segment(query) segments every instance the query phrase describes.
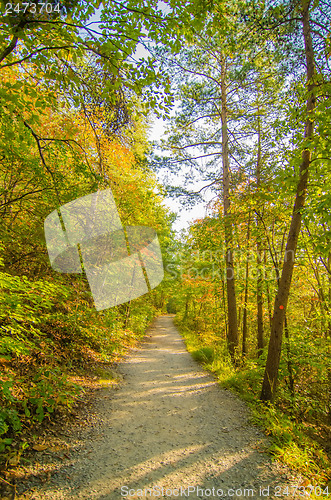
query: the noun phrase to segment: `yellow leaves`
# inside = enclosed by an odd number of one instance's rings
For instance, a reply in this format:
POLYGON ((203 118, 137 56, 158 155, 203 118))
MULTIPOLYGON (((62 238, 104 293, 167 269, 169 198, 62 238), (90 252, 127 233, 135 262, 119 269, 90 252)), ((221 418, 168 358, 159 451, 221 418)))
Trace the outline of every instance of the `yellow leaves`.
POLYGON ((133 166, 135 160, 132 152, 126 147, 118 142, 111 142, 105 149, 104 153, 107 158, 107 164, 108 162, 115 167, 124 171, 129 171, 133 166))
POLYGON ((32 449, 36 451, 43 451, 47 449, 48 447, 48 445, 44 444, 36 444, 32 446, 32 449))
POLYGON ((11 466, 15 466, 19 465, 22 452, 14 451, 10 453, 8 458, 7 460, 7 464, 11 466))

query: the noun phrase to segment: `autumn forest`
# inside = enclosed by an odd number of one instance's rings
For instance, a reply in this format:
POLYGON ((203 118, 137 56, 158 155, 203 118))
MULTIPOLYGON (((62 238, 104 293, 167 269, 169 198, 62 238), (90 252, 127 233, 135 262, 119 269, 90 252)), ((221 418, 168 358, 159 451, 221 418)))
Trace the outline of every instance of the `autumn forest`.
POLYGON ((331 430, 331 139, 330 135, 331 51, 331 6, 327 0, 164 0, 92 0, 34 1, 0 3, 0 294, 0 474, 22 463, 40 429, 70 413, 84 397, 89 380, 118 361, 144 338, 145 330, 156 316, 171 313, 193 358, 250 405, 254 421, 271 438, 270 452, 312 482, 330 490, 331 430), (70 201, 110 187, 123 226, 148 226, 157 233, 163 260, 164 280, 147 294, 100 312, 95 307, 86 274, 59 273, 51 267, 44 234, 44 221, 49 214, 70 201), (176 214, 164 204, 173 198, 182 212, 200 203, 201 215, 180 231, 173 230, 176 214), (156 118, 163 120, 164 131, 157 142, 148 138, 156 118))

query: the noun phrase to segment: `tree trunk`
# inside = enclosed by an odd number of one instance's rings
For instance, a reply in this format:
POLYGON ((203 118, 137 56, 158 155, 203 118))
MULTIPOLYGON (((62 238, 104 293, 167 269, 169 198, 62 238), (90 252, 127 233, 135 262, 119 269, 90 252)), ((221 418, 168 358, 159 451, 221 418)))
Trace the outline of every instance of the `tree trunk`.
POLYGON ((291 354, 290 337, 287 319, 287 317, 285 314, 284 323, 284 329, 286 342, 287 360, 287 365, 289 377, 289 384, 290 393, 293 401, 295 395, 294 390, 294 380, 292 363, 291 354))
POLYGON ((242 357, 245 358, 247 354, 247 312, 248 294, 249 272, 249 253, 250 231, 250 227, 251 217, 249 213, 247 232, 247 254, 246 259, 245 280, 244 303, 243 311, 243 315, 242 338, 242 357))
MULTIPOLYGON (((264 346, 263 319, 263 279, 261 265, 262 267, 261 248, 260 223, 258 216, 256 220, 257 230, 257 239, 256 243, 257 255, 257 351, 258 357, 262 354, 264 346)), ((261 127, 259 110, 259 92, 258 95, 258 108, 257 121, 258 143, 257 159, 256 170, 256 174, 257 190, 261 189, 260 188, 261 182, 261 127)))
POLYGON ((225 328, 225 332, 226 340, 228 337, 228 326, 227 315, 227 311, 225 295, 225 284, 223 279, 221 280, 222 286, 222 302, 224 313, 225 328))
POLYGON ((262 354, 264 346, 264 336, 263 313, 263 280, 261 268, 262 259, 261 258, 261 243, 259 239, 257 241, 257 270, 258 274, 257 279, 257 353, 259 357, 262 354))
POLYGON ((230 199, 230 180, 229 163, 228 140, 227 113, 226 78, 226 61, 224 57, 221 58, 221 106, 222 136, 222 155, 223 177, 223 201, 225 232, 225 247, 226 249, 225 256, 227 292, 228 326, 227 341, 229 352, 233 361, 235 361, 235 355, 238 345, 238 334, 237 311, 234 270, 233 255, 233 245, 232 224, 229 219, 230 199))
POLYGON ((266 290, 268 309, 268 313, 270 330, 271 330, 272 322, 272 307, 271 302, 269 285, 267 273, 267 255, 265 250, 264 253, 264 261, 265 271, 264 276, 266 284, 266 290))
POLYGON ((186 295, 185 304, 185 310, 183 318, 183 321, 186 321, 188 317, 188 313, 189 299, 188 295, 186 295))
MULTIPOLYGON (((304 149, 302 153, 302 159, 293 212, 287 242, 281 278, 275 300, 273 318, 268 353, 260 399, 264 401, 273 401, 276 393, 282 342, 283 326, 288 300, 293 272, 295 255, 298 239, 300 232, 302 215, 301 211, 305 203, 306 192, 308 180, 308 175, 311 158, 311 153, 310 149, 304 149)), ((307 115, 305 126, 304 138, 309 139, 313 137, 314 125, 311 115, 315 108, 315 97, 313 93, 314 85, 313 78, 315 70, 314 55, 311 34, 309 15, 310 0, 302 0, 302 15, 303 31, 307 69, 307 80, 308 94, 306 107, 307 115)))
POLYGON ((331 251, 330 253, 329 251, 327 264, 328 274, 328 322, 328 327, 327 334, 331 339, 331 251))

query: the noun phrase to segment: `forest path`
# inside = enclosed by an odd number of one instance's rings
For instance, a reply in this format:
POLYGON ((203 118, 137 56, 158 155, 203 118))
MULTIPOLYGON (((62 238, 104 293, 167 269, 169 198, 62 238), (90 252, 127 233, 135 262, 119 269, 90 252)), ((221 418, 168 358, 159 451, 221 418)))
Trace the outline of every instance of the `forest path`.
POLYGON ((119 371, 123 377, 119 390, 103 389, 94 402, 95 421, 80 432, 71 450, 70 460, 59 464, 43 486, 23 498, 36 499, 91 499, 108 500, 152 498, 149 491, 141 492, 137 491, 154 487, 155 497, 173 499, 178 498, 203 499, 229 497, 236 499, 250 497, 287 498, 285 487, 294 484, 294 479, 284 467, 272 462, 265 452, 267 441, 262 432, 249 423, 249 412, 245 404, 229 391, 221 389, 213 377, 202 369, 190 356, 170 316, 160 316, 148 330, 146 339, 139 348, 133 350, 119 366, 119 371), (259 494, 262 487, 264 495, 259 494))

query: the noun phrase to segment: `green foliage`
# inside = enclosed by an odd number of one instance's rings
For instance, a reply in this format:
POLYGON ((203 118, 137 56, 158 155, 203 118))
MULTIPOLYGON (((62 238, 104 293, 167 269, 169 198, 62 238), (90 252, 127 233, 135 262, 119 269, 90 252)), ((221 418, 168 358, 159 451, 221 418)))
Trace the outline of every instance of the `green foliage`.
POLYGON ((202 347, 199 349, 191 352, 192 357, 197 361, 204 364, 210 364, 214 360, 215 354, 214 348, 209 346, 205 346, 207 347, 202 347))
POLYGON ((167 303, 166 305, 166 309, 169 314, 176 314, 177 310, 176 299, 173 297, 171 297, 167 303))
POLYGON ((64 408, 70 409, 81 390, 81 388, 75 384, 69 382, 59 367, 48 368, 44 367, 37 369, 35 374, 31 380, 23 378, 16 380, 0 380, 0 400, 1 404, 0 419, 0 453, 6 450, 13 440, 12 435, 19 434, 23 426, 26 427, 35 423, 41 423, 46 416, 48 419, 55 409, 64 408), (13 395, 13 390, 19 387, 24 391, 24 396, 20 395, 20 397, 13 395))
POLYGON ((17 409, 15 407, 16 400, 11 392, 13 381, 8 380, 6 381, 0 381, 0 400, 1 404, 0 411, 0 453, 4 451, 8 445, 12 444, 12 438, 6 437, 2 437, 8 433, 9 429, 13 429, 15 431, 19 431, 21 428, 21 422, 18 413, 17 409))
POLYGON ((59 366, 52 369, 43 367, 37 371, 31 382, 28 397, 23 404, 25 416, 28 418, 35 413, 34 417, 38 422, 42 422, 45 417, 49 417, 57 407, 64 406, 70 410, 75 400, 75 395, 79 392, 80 388, 75 384, 69 384, 66 379, 65 375, 62 374, 59 366))
POLYGON ((157 308, 147 298, 140 298, 132 303, 98 313, 94 309, 91 303, 90 292, 84 291, 85 283, 77 280, 76 289, 79 293, 77 298, 67 284, 61 283, 61 276, 57 275, 53 281, 32 281, 24 276, 13 276, 2 272, 0 276, 1 280, 1 330, 6 333, 0 336, 0 362, 4 368, 0 381, 0 451, 5 459, 11 448, 14 435, 16 441, 23 429, 38 425, 45 419, 51 419, 53 414, 64 410, 69 411, 80 396, 83 388, 70 380, 75 373, 88 369, 96 363, 108 363, 119 359, 136 340, 142 337, 148 324, 157 312, 157 308))

